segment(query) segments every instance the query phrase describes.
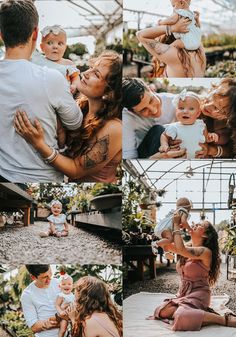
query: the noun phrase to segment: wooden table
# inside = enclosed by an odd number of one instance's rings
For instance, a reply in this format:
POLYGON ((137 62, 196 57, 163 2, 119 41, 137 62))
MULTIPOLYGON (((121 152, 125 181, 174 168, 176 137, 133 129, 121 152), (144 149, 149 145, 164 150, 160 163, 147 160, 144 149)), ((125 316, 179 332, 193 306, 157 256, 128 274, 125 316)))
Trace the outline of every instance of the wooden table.
POLYGON ((21 188, 16 184, 12 183, 0 183, 0 211, 11 212, 18 211, 22 210, 24 213, 23 220, 24 226, 28 226, 30 223, 30 209, 33 202, 33 198, 21 188))
POLYGON ((144 267, 147 266, 149 270, 149 274, 151 279, 154 279, 156 276, 156 267, 155 263, 156 257, 152 252, 151 245, 133 245, 131 246, 123 246, 123 260, 128 263, 131 267, 137 271, 138 279, 140 280, 144 280, 144 267), (137 260, 137 267, 132 263, 137 260))

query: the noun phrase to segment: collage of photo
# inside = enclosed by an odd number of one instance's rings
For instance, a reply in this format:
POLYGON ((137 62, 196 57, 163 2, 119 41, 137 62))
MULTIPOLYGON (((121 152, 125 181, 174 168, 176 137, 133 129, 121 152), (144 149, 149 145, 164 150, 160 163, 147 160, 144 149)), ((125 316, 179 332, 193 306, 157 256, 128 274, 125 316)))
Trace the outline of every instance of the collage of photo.
POLYGON ((0 276, 0 337, 178 337, 236 337, 236 1, 231 0, 0 0, 0 276))

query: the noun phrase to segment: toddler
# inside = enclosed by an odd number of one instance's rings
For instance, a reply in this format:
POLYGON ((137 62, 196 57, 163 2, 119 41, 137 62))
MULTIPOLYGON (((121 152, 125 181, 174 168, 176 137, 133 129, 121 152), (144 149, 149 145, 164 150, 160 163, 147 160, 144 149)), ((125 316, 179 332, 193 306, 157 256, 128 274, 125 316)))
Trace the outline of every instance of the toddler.
POLYGON ((161 145, 159 149, 160 152, 167 152, 169 149, 169 140, 172 139, 172 140, 177 139, 181 140, 180 147, 186 149, 187 159, 191 159, 195 158, 196 151, 202 150, 199 143, 212 142, 217 142, 219 138, 217 134, 213 133, 208 133, 205 124, 203 120, 197 119, 201 113, 201 103, 200 99, 196 93, 188 91, 187 92, 185 88, 181 93, 174 98, 173 102, 176 107, 176 116, 177 122, 166 125, 165 131, 161 134, 160 141, 161 145))
POLYGON ((31 61, 41 66, 45 66, 59 70, 68 81, 70 84, 70 88, 72 95, 76 92, 79 79, 79 71, 71 60, 65 59, 63 57, 67 47, 66 42, 67 38, 66 33, 62 28, 62 27, 58 25, 48 26, 41 31, 42 35, 42 39, 40 45, 41 49, 45 55, 45 57, 41 57, 41 55, 34 55, 31 61))
POLYGON ((50 226, 48 231, 40 233, 41 238, 42 237, 46 237, 50 236, 63 237, 68 236, 68 232, 69 228, 67 223, 66 220, 66 215, 62 213, 62 206, 61 202, 57 200, 53 200, 51 203, 51 210, 52 214, 47 218, 49 222, 50 226))
POLYGON ((169 18, 159 20, 158 23, 160 25, 167 25, 167 35, 171 34, 169 26, 175 24, 179 19, 179 17, 183 17, 187 18, 191 21, 188 26, 189 32, 185 33, 172 33, 177 40, 172 43, 175 47, 180 48, 184 48, 187 50, 196 50, 200 47, 201 43, 201 34, 199 16, 199 12, 192 12, 189 7, 192 0, 170 0, 173 8, 173 13, 169 18))
POLYGON ((67 329, 68 322, 64 319, 60 319, 59 315, 60 316, 65 314, 65 310, 67 309, 70 304, 74 303, 75 299, 75 297, 73 293, 72 294, 73 285, 73 281, 72 277, 67 274, 61 276, 59 286, 61 291, 57 297, 56 302, 56 308, 58 315, 56 313, 56 318, 61 321, 60 322, 60 327, 58 337, 63 337, 67 329))
MULTIPOLYGON (((165 246, 173 242, 173 221, 174 213, 178 212, 179 216, 181 217, 180 221, 181 227, 188 230, 188 231, 192 229, 191 228, 188 223, 189 213, 192 207, 192 204, 190 200, 184 197, 183 198, 179 198, 176 203, 176 210, 173 210, 168 213, 165 218, 160 221, 156 226, 154 230, 154 234, 157 236, 162 238, 161 240, 155 241, 152 242, 152 250, 155 255, 157 255, 157 248, 158 246, 162 247, 165 252, 165 246)), ((173 258, 173 255, 167 252, 166 254, 166 258, 171 259, 173 258)))

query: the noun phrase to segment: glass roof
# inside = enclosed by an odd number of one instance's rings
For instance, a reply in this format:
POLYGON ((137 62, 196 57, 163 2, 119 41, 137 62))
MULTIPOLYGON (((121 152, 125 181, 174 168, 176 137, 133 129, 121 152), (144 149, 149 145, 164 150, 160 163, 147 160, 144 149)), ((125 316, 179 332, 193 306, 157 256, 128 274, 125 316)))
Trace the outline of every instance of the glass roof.
MULTIPOLYGON (((191 0, 191 9, 200 12, 200 19, 202 32, 207 34, 214 33, 219 33, 223 32, 232 34, 236 34, 236 0, 191 0)), ((172 7, 170 1, 166 0, 163 1, 159 0, 124 0, 124 21, 129 28, 138 29, 138 20, 140 20, 140 29, 144 28, 149 25, 154 25, 160 17, 171 15, 172 11, 172 7)))
MULTIPOLYGON (((143 160, 128 160, 123 164, 128 173, 126 180, 131 176, 140 183, 145 186, 151 191, 155 191, 166 190, 165 194, 161 197, 157 197, 157 201, 161 201, 163 205, 160 209, 160 214, 164 215, 167 210, 174 208, 177 199, 184 196, 190 199, 193 203, 193 208, 199 212, 203 209, 209 212, 228 210, 228 206, 229 178, 233 172, 236 179, 236 161, 226 160, 163 160, 159 161, 143 160)), ((236 198, 236 189, 235 196, 236 198)))
MULTIPOLYGON (((104 45, 114 43, 115 38, 122 40, 123 17, 122 14, 122 0, 33 0, 36 6, 39 14, 39 29, 41 30, 43 27, 58 24, 62 26, 66 31, 68 37, 67 41, 69 45, 80 42, 86 45, 90 54, 93 54, 96 41, 100 40, 104 40, 104 45)), ((38 39, 38 47, 40 43, 40 39, 38 39)), ((4 0, 0 0, 0 3, 4 0)))

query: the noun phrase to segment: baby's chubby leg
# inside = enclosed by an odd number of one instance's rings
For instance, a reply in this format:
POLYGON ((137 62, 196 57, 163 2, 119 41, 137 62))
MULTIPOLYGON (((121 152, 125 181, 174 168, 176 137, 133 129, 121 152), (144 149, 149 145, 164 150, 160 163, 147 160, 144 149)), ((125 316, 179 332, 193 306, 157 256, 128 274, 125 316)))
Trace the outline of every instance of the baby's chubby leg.
POLYGON ((67 321, 63 319, 62 321, 61 319, 60 326, 58 336, 59 337, 64 337, 65 333, 67 329, 68 323, 67 321))
POLYGON ((50 225, 50 227, 49 230, 45 232, 40 232, 39 235, 42 239, 43 238, 55 235, 55 228, 53 231, 50 225))

